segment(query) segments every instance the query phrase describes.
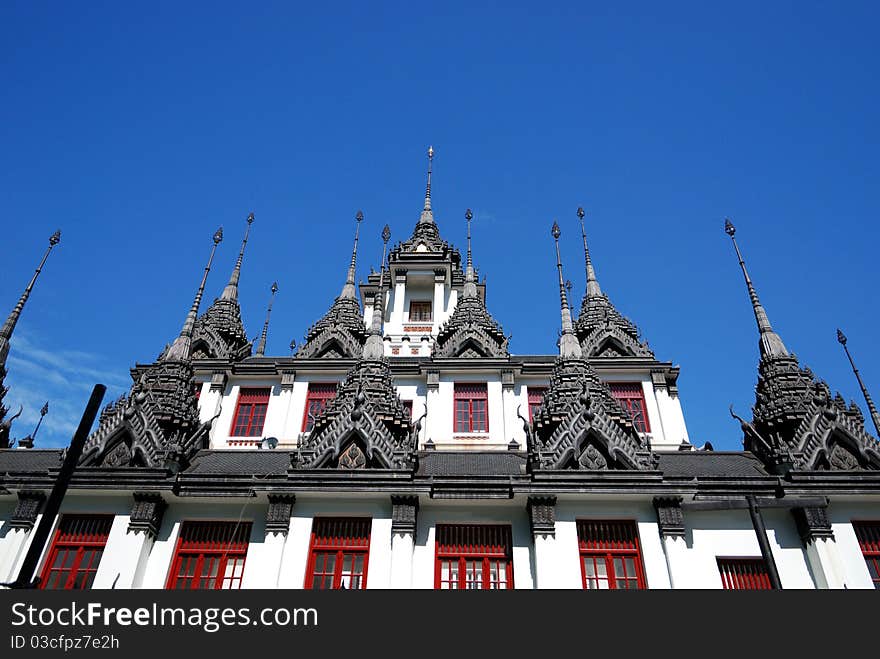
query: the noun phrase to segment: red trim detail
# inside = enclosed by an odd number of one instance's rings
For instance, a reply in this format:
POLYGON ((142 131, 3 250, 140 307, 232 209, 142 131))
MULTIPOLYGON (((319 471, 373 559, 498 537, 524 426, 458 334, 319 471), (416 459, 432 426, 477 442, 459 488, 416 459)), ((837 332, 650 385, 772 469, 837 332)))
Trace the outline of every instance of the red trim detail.
POLYGON ((213 521, 182 521, 173 561, 166 584, 166 589, 240 589, 251 530, 251 522, 213 521))
POLYGON ((871 579, 876 589, 880 589, 880 521, 853 521, 852 524, 868 568, 871 579))
POLYGON ((763 558, 744 558, 738 557, 734 558, 718 557, 717 562, 722 579, 723 588, 729 590, 772 590, 768 569, 763 558))
POLYGON ((270 388, 241 388, 239 392, 236 408, 229 433, 231 437, 259 437, 262 433, 264 425, 271 391, 270 388))
POLYGON ((513 577, 511 527, 506 525, 462 524, 437 524, 435 531, 435 589, 514 589, 513 577))
POLYGON ((489 432, 487 383, 454 383, 454 425, 453 432, 460 433, 489 432))
POLYGON ((633 419, 634 425, 638 432, 650 432, 650 424, 648 416, 645 397, 643 388, 641 382, 608 382, 612 394, 622 407, 629 412, 633 419))
POLYGON ((113 521, 113 515, 63 515, 54 534, 51 547, 41 573, 40 589, 90 589, 94 580, 113 521))
POLYGON ((527 386, 528 398, 529 421, 533 421, 535 413, 543 404, 543 398, 547 390, 547 387, 527 386))
POLYGON ((371 523, 371 518, 314 518, 311 533, 308 562, 304 582, 304 589, 366 589, 369 556, 371 523))
POLYGON ((628 520, 577 520, 576 524, 577 528, 583 589, 645 589, 646 584, 637 528, 635 522, 628 520))
POLYGON ((301 432, 306 432, 311 430, 309 414, 310 410, 316 418, 335 397, 337 392, 337 383, 310 383, 308 389, 307 397, 304 409, 302 428, 301 432))

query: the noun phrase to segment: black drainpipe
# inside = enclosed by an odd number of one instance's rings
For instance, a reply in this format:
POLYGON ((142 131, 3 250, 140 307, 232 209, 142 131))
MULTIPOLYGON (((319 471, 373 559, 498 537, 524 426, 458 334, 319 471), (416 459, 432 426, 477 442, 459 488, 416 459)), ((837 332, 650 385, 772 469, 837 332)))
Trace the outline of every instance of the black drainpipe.
POLYGON ((753 494, 747 494, 746 499, 754 529, 759 545, 761 552, 768 569, 768 573, 772 588, 778 590, 782 589, 778 571, 770 546, 767 536, 766 529, 759 507, 753 494))

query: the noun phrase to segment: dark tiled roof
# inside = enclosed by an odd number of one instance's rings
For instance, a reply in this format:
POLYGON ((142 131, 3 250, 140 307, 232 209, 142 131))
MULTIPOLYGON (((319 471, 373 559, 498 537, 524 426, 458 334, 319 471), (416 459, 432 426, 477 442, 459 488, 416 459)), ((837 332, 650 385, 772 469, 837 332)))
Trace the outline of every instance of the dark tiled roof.
POLYGON ((61 450, 53 449, 7 449, 0 451, 0 473, 44 472, 50 469, 58 468, 62 465, 61 450))
POLYGON ((460 452, 446 451, 424 451, 419 453, 419 468, 416 476, 517 476, 525 474, 526 457, 524 453, 509 451, 464 451, 460 452))
POLYGON ((289 451, 273 450, 253 450, 231 449, 229 450, 202 450, 194 458, 190 467, 186 470, 185 474, 274 475, 285 475, 291 460, 289 451))
POLYGON ((657 452, 660 460, 658 469, 667 477, 706 477, 715 476, 749 478, 747 477, 764 477, 768 476, 761 463, 754 455, 748 452, 681 451, 683 452, 657 452))

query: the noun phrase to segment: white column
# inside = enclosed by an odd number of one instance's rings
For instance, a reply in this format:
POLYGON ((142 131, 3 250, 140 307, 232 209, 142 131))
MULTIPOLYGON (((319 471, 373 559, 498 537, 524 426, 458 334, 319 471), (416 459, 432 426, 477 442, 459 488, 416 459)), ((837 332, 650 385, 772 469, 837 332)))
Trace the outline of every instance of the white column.
POLYGON ((3 582, 9 582, 13 581, 17 578, 21 563, 29 545, 28 541, 32 533, 33 529, 19 528, 11 528, 7 533, 4 539, 4 563, 0 572, 0 576, 3 582))
POLYGON ((436 440, 442 440, 444 437, 442 433, 438 434, 442 421, 439 379, 439 371, 435 370, 428 370, 427 375, 427 384, 426 399, 427 413, 421 446, 430 439, 436 443, 436 440))
POLYGON ((417 518, 419 503, 417 496, 392 496, 391 563, 390 588, 395 589, 412 589, 413 564, 415 537, 417 530, 417 518))
MULTIPOLYGON (((18 493, 18 501, 10 519, 4 526, 6 533, 2 541, 2 549, 0 549, 0 581, 7 582, 13 581, 17 578, 20 567, 26 554, 33 536, 34 529, 39 523, 42 517, 39 513, 45 500, 45 494, 40 491, 23 491, 18 493)), ((39 566, 34 575, 38 574, 39 566)), ((51 532, 47 543, 52 536, 51 532)))
POLYGON ((433 311, 432 315, 433 321, 432 334, 436 335, 439 330, 439 327, 445 319, 445 271, 435 272, 434 282, 433 311))
POLYGON ((670 586, 673 590, 677 587, 676 583, 677 575, 680 580, 691 567, 688 560, 686 542, 683 535, 665 534, 661 532, 661 540, 663 547, 664 555, 666 560, 670 586))
POLYGON ((805 552, 808 564, 813 575, 818 589, 841 589, 845 588, 844 568, 837 544, 833 537, 815 538, 806 545, 805 552))
POLYGON ((685 537, 685 528, 681 506, 681 497, 657 497, 652 501, 657 515, 657 528, 659 532, 664 556, 666 563, 670 589, 676 589, 676 583, 687 583, 686 575, 692 567, 688 561, 688 552, 685 537))
POLYGON ((555 514, 556 510, 556 496, 550 496, 542 497, 535 496, 527 498, 527 507, 534 544, 535 588, 542 589, 550 589, 564 587, 557 581, 558 568, 555 514))
POLYGON ((118 515, 114 518, 103 554, 96 573, 93 585, 93 589, 135 589, 143 587, 143 582, 148 560, 162 523, 166 504, 161 495, 157 493, 135 493, 133 506, 129 515, 118 515))

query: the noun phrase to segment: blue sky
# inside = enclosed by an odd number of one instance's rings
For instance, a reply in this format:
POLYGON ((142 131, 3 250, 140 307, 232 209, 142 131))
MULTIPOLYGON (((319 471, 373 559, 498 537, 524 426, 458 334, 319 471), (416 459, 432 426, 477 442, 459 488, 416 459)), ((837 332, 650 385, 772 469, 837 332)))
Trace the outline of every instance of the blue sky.
POLYGON ((64 232, 17 329, 9 362, 7 403, 26 407, 12 435, 29 433, 46 398, 51 405, 37 444, 66 445, 95 381, 109 385, 107 401, 125 391, 133 363, 151 361, 178 332, 197 285, 217 225, 227 232, 208 284, 206 303, 219 295, 233 265, 248 211, 256 214, 240 286, 247 333, 259 334, 272 280, 279 282, 266 354, 289 354, 288 344, 324 313, 343 283, 357 208, 365 211, 358 278, 379 262, 381 226, 390 223, 393 241, 409 237, 422 205, 426 145, 435 145, 433 201, 443 237, 464 249, 464 209, 474 208, 473 240, 477 267, 488 280, 488 306, 512 336, 513 353, 553 353, 560 318, 550 224, 560 222, 564 265, 578 303, 583 292, 583 264, 575 208, 586 207, 591 248, 601 285, 621 312, 635 320, 659 358, 681 365, 680 394, 692 442, 738 450, 742 434, 726 412, 730 402, 745 416, 753 402, 758 347, 754 319, 722 218, 729 214, 767 313, 791 351, 846 397, 865 407, 834 330, 842 326, 869 388, 880 398, 880 355, 876 349, 878 202, 878 6, 874 3, 626 3, 317 3, 74 3, 26 1, 0 5, 0 143, 3 244, 0 314, 12 308, 56 227, 64 232))

